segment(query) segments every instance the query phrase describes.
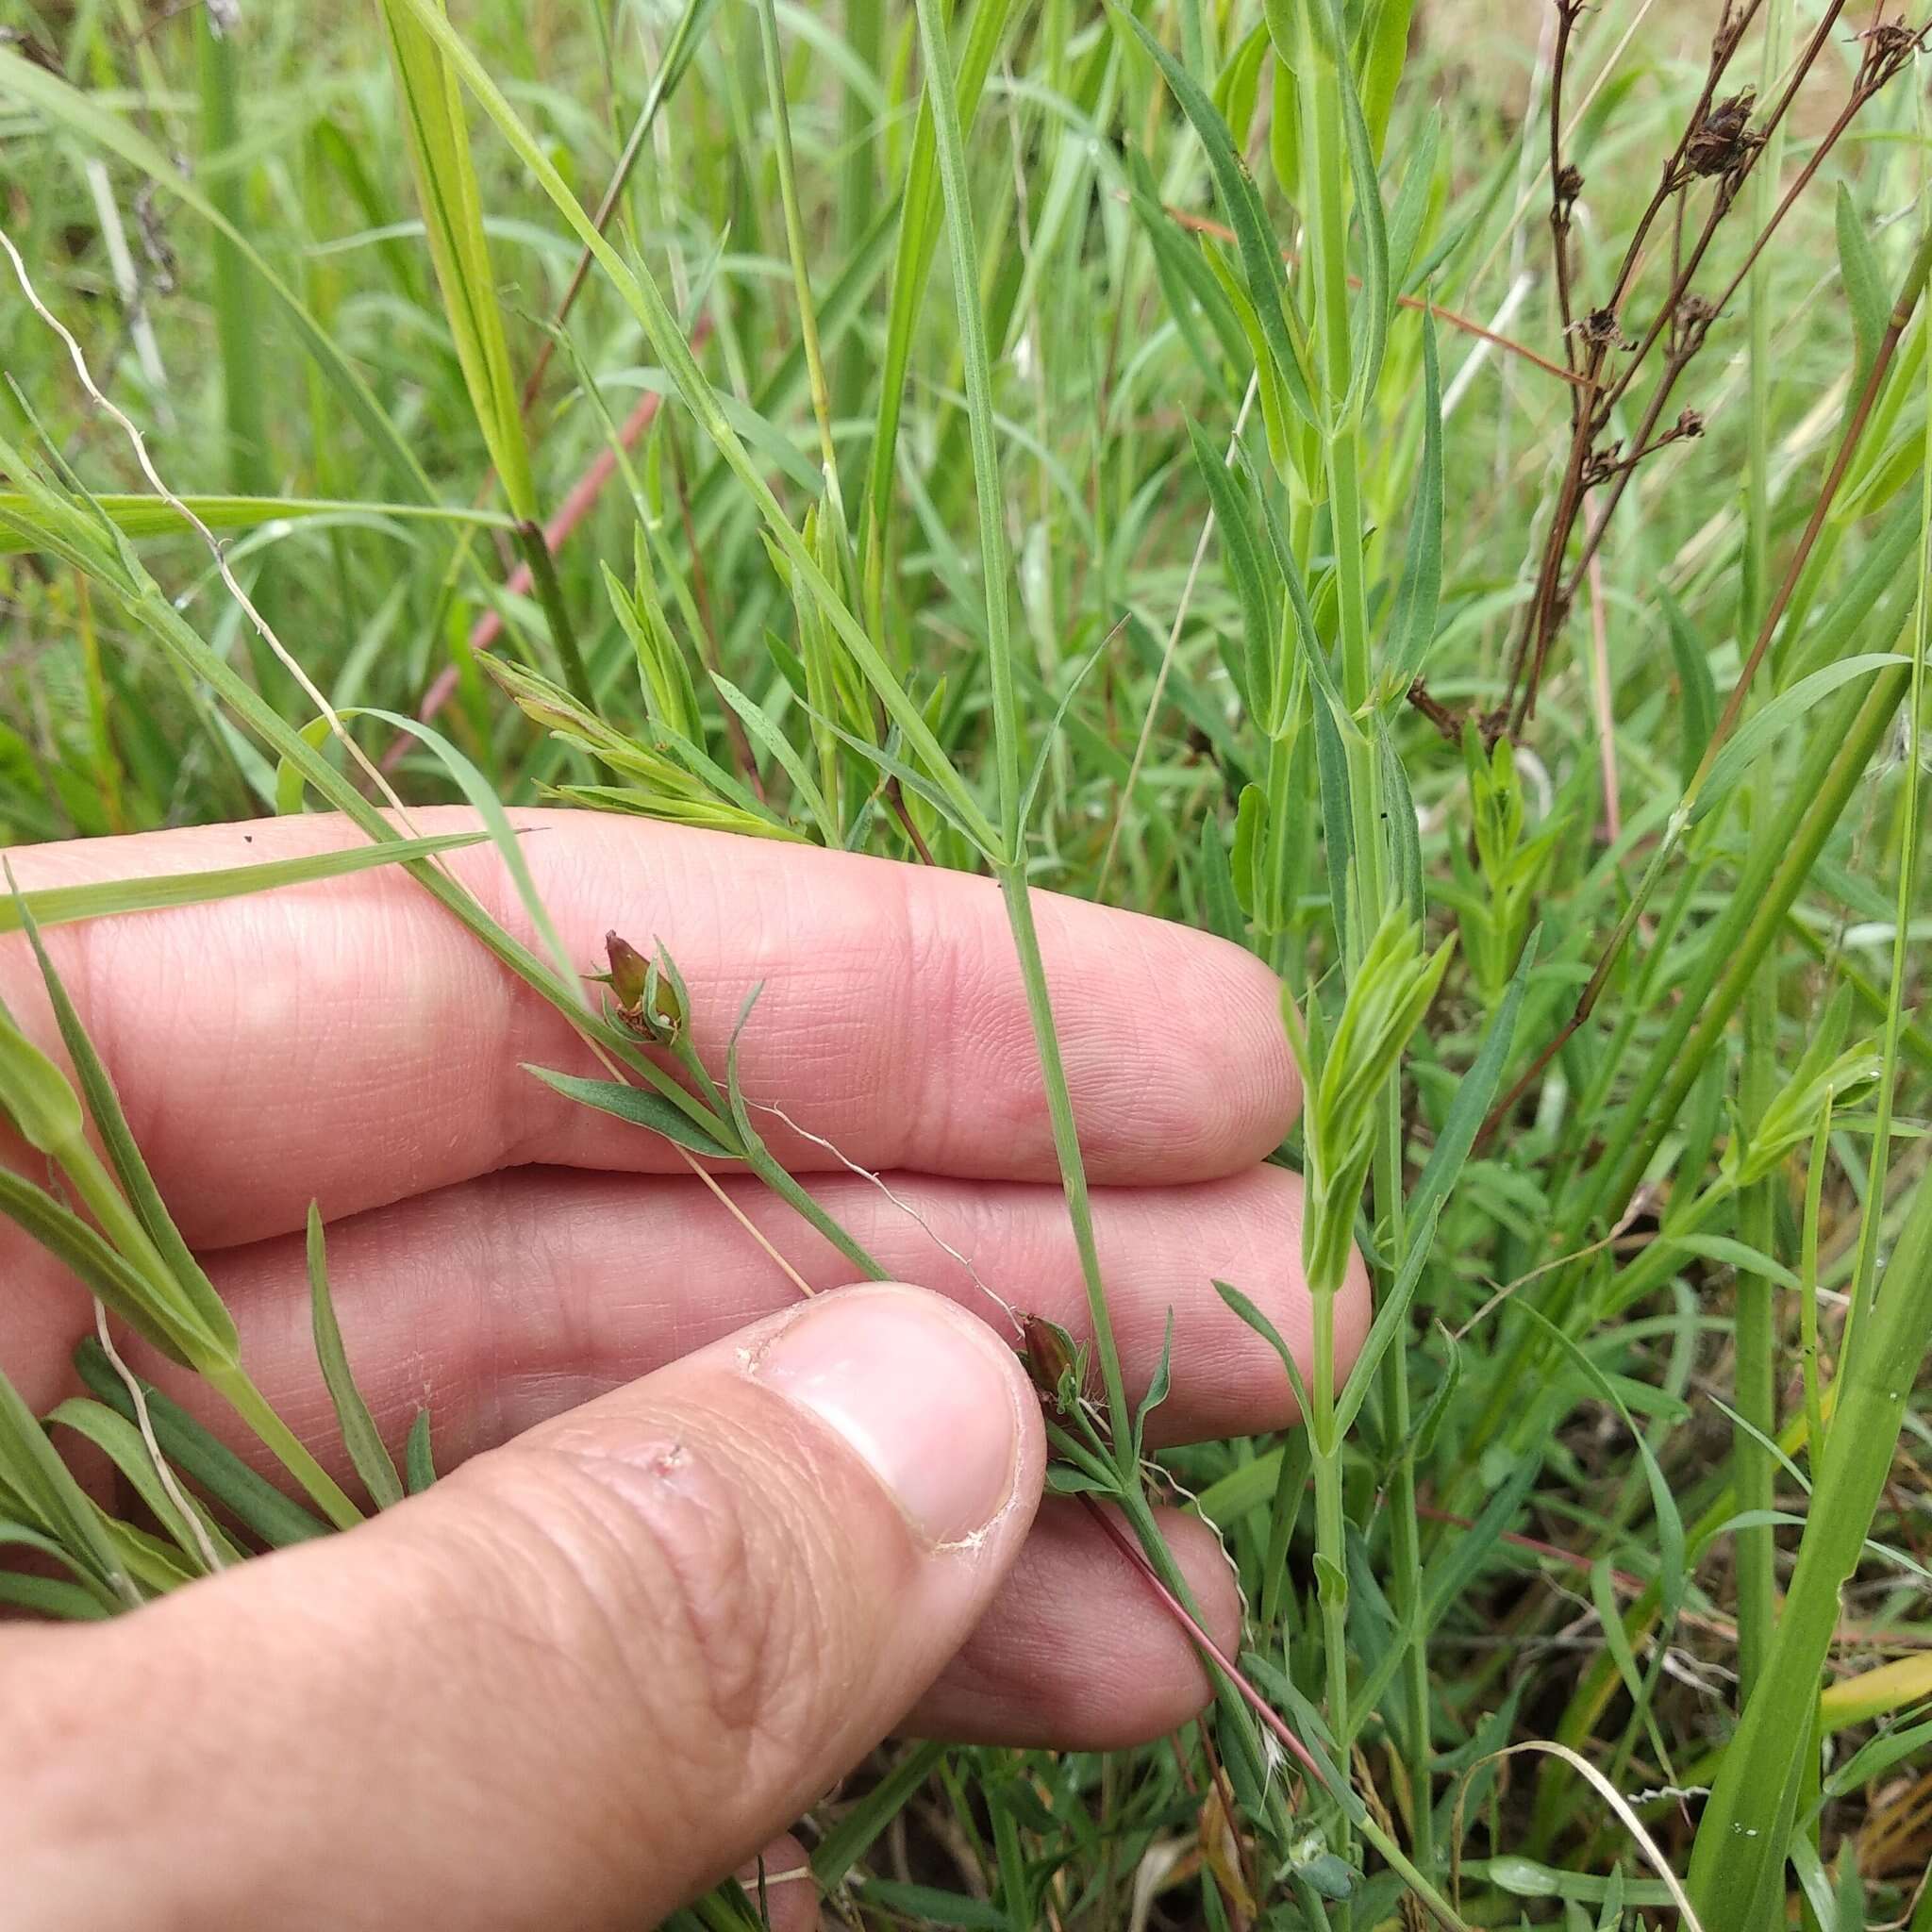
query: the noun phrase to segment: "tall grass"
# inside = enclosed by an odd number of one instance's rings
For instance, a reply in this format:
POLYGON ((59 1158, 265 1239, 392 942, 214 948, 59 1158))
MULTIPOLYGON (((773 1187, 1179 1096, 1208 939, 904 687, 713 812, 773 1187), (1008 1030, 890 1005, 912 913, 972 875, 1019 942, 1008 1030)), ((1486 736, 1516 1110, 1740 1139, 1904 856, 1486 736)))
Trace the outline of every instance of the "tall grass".
MULTIPOLYGON (((584 996, 532 896, 526 946, 375 808, 381 771, 414 800, 493 802, 541 795, 990 873, 1008 907, 1086 1288, 1094 1389, 1053 1423, 1072 1479, 1117 1497, 1177 1616, 1187 1591, 1156 1529, 1031 910, 1037 886, 1101 896, 1217 930, 1280 971, 1308 1105, 1279 1158, 1303 1172, 1316 1342, 1304 1438, 1205 1444, 1157 1459, 1223 1535, 1247 1597, 1245 1642, 1177 1749, 1099 1758, 919 1746, 808 1822, 817 1878, 853 1922, 1126 1924, 1137 1874, 1175 1921, 1209 1924, 1858 1925, 1926 1921, 1932 1697, 1923 1500, 1932 1300, 1921 780, 1932 548, 1924 59, 1907 24, 1819 0, 1732 0, 1696 11, 1553 0, 1546 25, 1445 0, 855 0, 838 14, 765 0, 624 0, 591 18, 391 0, 341 21, 36 19, 0 57, 0 217, 37 298, 0 308, 12 406, 0 448, 0 585, 21 637, 0 702, 0 821, 30 839, 325 804, 356 819, 378 861, 404 864, 595 1046, 608 1079, 544 1075, 589 1106, 749 1166, 869 1274, 876 1267, 763 1147, 721 1041, 675 1037, 676 1078, 584 996), (1368 1257, 1377 1312, 1362 1359, 1342 1375, 1333 1311, 1351 1243, 1368 1257), (141 244, 133 297, 109 259, 92 168, 141 244), (958 1888, 911 1883, 882 1847, 949 1846, 958 1888)), ((0 1100, 92 1216, 9 1175, 0 1206, 58 1249, 108 1308, 206 1374, 291 1473, 285 1496, 91 1343, 56 1421, 109 1448, 147 1508, 103 1521, 0 1384, 0 1492, 14 1541, 64 1553, 71 1581, 0 1573, 7 1600, 92 1617, 362 1512, 260 1403, 76 1028, 80 1093, 0 1028, 0 1100)), ((398 1472, 355 1397, 318 1223, 310 1240, 318 1351, 372 1506, 431 1479, 425 1433, 398 1472)), ((28 926, 277 882, 287 868, 11 902, 28 926)), ((1269 1324, 1235 1281, 1227 1319, 1269 1324)))

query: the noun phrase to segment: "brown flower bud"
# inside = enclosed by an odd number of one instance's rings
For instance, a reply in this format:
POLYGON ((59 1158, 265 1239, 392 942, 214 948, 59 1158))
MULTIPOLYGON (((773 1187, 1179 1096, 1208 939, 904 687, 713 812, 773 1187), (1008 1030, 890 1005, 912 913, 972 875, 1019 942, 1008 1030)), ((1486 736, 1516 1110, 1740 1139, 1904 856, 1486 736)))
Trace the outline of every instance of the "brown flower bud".
POLYGON ((1030 1378, 1042 1400, 1063 1410, 1078 1394, 1079 1353, 1067 1330, 1042 1316, 1027 1313, 1021 1317, 1023 1332, 1022 1351, 1030 1378))
POLYGON ((674 984, 653 961, 613 930, 605 935, 609 971, 596 977, 612 989, 619 1017, 631 1031, 658 1045, 673 1045, 681 1035, 686 1018, 674 984))
POLYGON ((600 977, 611 988, 621 1010, 629 1012, 641 1007, 651 968, 649 959, 615 931, 607 931, 605 941, 609 971, 600 977))

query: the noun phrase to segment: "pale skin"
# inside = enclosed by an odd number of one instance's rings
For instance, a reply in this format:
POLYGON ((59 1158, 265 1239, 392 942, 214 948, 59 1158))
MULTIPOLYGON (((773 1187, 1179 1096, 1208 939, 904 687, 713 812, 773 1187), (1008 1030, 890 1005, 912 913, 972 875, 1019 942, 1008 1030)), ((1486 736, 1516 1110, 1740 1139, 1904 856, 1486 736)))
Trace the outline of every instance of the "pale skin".
MULTIPOLYGON (((724 1177, 730 1201, 814 1291, 799 1287, 665 1142, 549 1094, 518 1063, 597 1071, 569 1028, 399 872, 52 931, 47 943, 109 1069, 165 1199, 236 1313, 252 1373, 293 1426, 346 1479, 310 1342, 300 1229, 311 1196, 326 1217, 340 1320, 363 1390, 394 1449, 426 1403, 444 1480, 376 1523, 237 1568, 108 1625, 0 1629, 0 1853, 10 1926, 642 1925, 765 1850, 774 1924, 809 1925, 816 1908, 787 1828, 889 1733, 1094 1749, 1156 1737, 1196 1712, 1208 1689, 1191 1647, 1144 1582, 1073 1503, 1041 1499, 1043 1433, 1001 1301, 1085 1331, 1084 1307, 1018 970, 996 890, 988 881, 602 817, 517 813, 537 886, 587 974, 608 927, 669 944, 692 990, 691 1038, 715 1061, 750 986, 766 985, 742 1049, 742 1089, 888 1183, 893 1197, 767 1113, 772 1148, 905 1287, 844 1290, 852 1266, 753 1182, 724 1177)), ((1238 949, 1171 925, 1040 894, 1038 921, 1091 1176, 1103 1265, 1130 1392, 1152 1377, 1171 1307, 1174 1389, 1149 1433, 1164 1443, 1276 1429, 1294 1418, 1281 1365, 1212 1293, 1216 1275, 1243 1288, 1309 1363, 1296 1177, 1267 1164, 1299 1100, 1270 974, 1238 949)), ((355 842, 342 821, 313 817, 15 851, 23 889, 231 865, 355 842)), ((94 1313, 75 1281, 9 1226, 0 1233, 0 1362, 38 1411, 74 1391, 69 1357, 94 1313)), ((1236 1641, 1235 1594, 1214 1537, 1195 1519, 1166 1511, 1162 1523, 1218 1639, 1236 1641)), ((59 1041, 25 945, 0 940, 0 995, 57 1058, 59 1041)), ((450 865, 513 930, 525 922, 487 847, 450 865)), ((125 1337, 128 1357, 216 1426, 220 1410, 125 1337)), ((1366 1325, 1359 1277, 1340 1309, 1344 1359, 1366 1325)), ((417 813, 422 831, 462 827, 463 812, 417 813)), ((6 1141, 0 1158, 36 1176, 35 1156, 6 1141)))

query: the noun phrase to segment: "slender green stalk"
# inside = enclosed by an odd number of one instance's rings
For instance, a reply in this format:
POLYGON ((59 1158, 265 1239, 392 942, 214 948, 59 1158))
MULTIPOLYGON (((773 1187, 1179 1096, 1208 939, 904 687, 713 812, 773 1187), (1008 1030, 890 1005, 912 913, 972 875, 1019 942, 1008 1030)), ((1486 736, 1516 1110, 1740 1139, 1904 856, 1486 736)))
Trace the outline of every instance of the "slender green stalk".
POLYGON ((834 441, 831 390, 821 349, 817 312, 810 283, 805 219, 799 200, 782 54, 779 41, 774 0, 758 0, 758 16, 784 224, 797 305, 797 318, 805 357, 828 503, 842 533, 845 522, 834 441))
MULTIPOLYGON (((1896 889, 1883 1043, 1883 1057, 1870 1168, 1874 1181, 1861 1228, 1857 1258, 1840 1353, 1849 1363, 1875 1279, 1882 1191, 1877 1180, 1885 1172, 1890 1147, 1902 1045, 1908 969, 1908 934, 1918 908, 1921 800, 1928 641, 1932 643, 1932 408, 1928 408, 1921 479, 1921 532, 1918 582, 1907 708, 1907 746, 1896 819, 1898 843, 1896 889)), ((1926 359, 1928 401, 1932 401, 1932 358, 1926 359)))
POLYGON ((1311 1286, 1313 1322, 1312 1413, 1308 1420, 1313 1444, 1316 1507, 1316 1585, 1324 1632, 1324 1657, 1330 1731, 1344 1747, 1351 1735, 1348 1668, 1346 1538, 1341 1450, 1336 1423, 1337 1360, 1335 1343, 1335 1291, 1311 1286))
MULTIPOLYGON (((1347 254, 1346 147, 1342 125, 1345 49, 1336 38, 1338 21, 1314 0, 1294 8, 1298 43, 1293 49, 1304 123, 1313 139, 1304 168, 1315 291, 1315 334, 1329 416, 1321 434, 1335 563, 1342 693, 1358 719, 1366 713, 1374 680, 1364 567, 1366 526, 1360 487, 1360 409, 1349 405, 1357 319, 1352 317, 1347 254)), ((1389 1478, 1390 1557, 1392 1604, 1407 1632, 1403 1661, 1407 1726, 1401 1741, 1412 1796, 1410 1816, 1417 1861, 1425 1872, 1434 1864, 1430 1731, 1430 1674, 1422 1608, 1423 1580, 1407 1348, 1390 1348, 1379 1369, 1387 1428, 1397 1449, 1389 1478)), ((1341 1443, 1335 1426, 1334 1294, 1317 1292, 1313 1380, 1318 1596, 1323 1615, 1330 1725, 1345 1749, 1368 1713, 1351 1708, 1348 1668, 1346 1554, 1341 1443)), ((1346 739, 1353 826, 1349 970, 1358 971, 1363 949, 1388 907, 1380 758, 1374 743, 1358 729, 1346 739)), ((1385 1291, 1406 1257, 1402 1188, 1403 1124, 1399 1074, 1391 1074, 1378 1100, 1373 1187, 1377 1238, 1387 1263, 1380 1283, 1385 1291)))
MULTIPOLYGON (((1732 1453, 1741 1507, 1767 1517, 1774 1502, 1775 1463, 1765 1443, 1776 1431, 1775 1303, 1772 1282, 1740 1270, 1736 1282, 1732 1453)), ((1749 407, 1740 635, 1756 634, 1769 587, 1766 550, 1770 511, 1769 445, 1771 324, 1770 267, 1759 255, 1747 280, 1749 407)), ((1739 1635, 1739 1703, 1748 1700, 1769 1643, 1775 1609, 1774 1533, 1769 1523, 1738 1531, 1735 1547, 1739 1635)), ((1752 981, 1745 999, 1740 1107, 1747 1131, 1758 1122, 1774 1091, 1778 974, 1775 956, 1767 951, 1766 962, 1752 981)), ((1768 1178, 1746 1191, 1740 1210, 1740 1233, 1749 1245, 1768 1254, 1775 1241, 1775 1179, 1768 1178)), ((1785 58, 1790 0, 1768 0, 1761 50, 1760 96, 1770 99, 1785 58)), ((1753 226, 1762 232, 1773 215, 1783 138, 1782 123, 1773 133, 1749 185, 1753 226)), ((1754 841, 1776 838, 1776 772, 1773 760, 1765 758, 1753 773, 1747 807, 1754 841)))
POLYGON ((1908 1397, 1932 1343, 1932 1179, 1923 1179, 1867 1318, 1869 1341, 1840 1374, 1836 1414, 1809 1508, 1791 1582, 1758 1683, 1725 1751, 1699 1824, 1689 1877, 1707 1932, 1757 1932, 1783 1916, 1783 1874, 1804 1772, 1804 1753, 1789 1748, 1791 1724, 1813 1707, 1840 1610, 1841 1592, 1861 1559, 1870 1524, 1889 1476, 1908 1397))
POLYGON ((1826 1437, 1819 1357, 1818 1292, 1819 1283, 1819 1244, 1824 1184, 1828 1161, 1832 1109, 1827 1101, 1813 1137, 1807 1166, 1801 1242, 1800 1302, 1801 1359, 1808 1460, 1814 1473, 1824 1452, 1826 1437))
POLYGON ((1022 730, 1014 674, 1009 614, 1011 566, 1006 530, 987 334, 980 296, 980 270, 952 54, 937 0, 916 0, 921 43, 928 75, 925 98, 932 111, 955 291, 979 529, 1001 830, 1005 860, 1016 865, 1022 858, 1021 791, 1022 730))
POLYGON ((204 1371, 204 1376, 282 1464, 332 1524, 339 1529, 352 1528, 364 1520, 360 1510, 295 1436, 248 1375, 239 1366, 231 1371, 204 1371))
POLYGON ((1019 958, 1042 1074, 1052 1131, 1076 1244, 1094 1346, 1107 1399, 1114 1452, 1126 1488, 1139 1491, 1132 1419, 1099 1263, 1084 1162, 1059 1047, 1024 865, 1002 867, 999 878, 1019 958))
MULTIPOLYGON (((251 270, 231 235, 218 228, 211 242, 214 281, 214 323, 221 363, 230 478, 238 494, 263 498, 274 491, 266 429, 265 394, 251 270)), ((245 193, 247 175, 232 158, 241 142, 235 43, 214 9, 197 8, 195 34, 199 49, 203 146, 206 158, 220 158, 224 165, 202 172, 209 200, 235 232, 244 232, 251 225, 245 193)))
POLYGON ((588 672, 568 611, 553 557, 541 526, 533 520, 520 524, 516 535, 527 563, 571 694, 589 711, 595 708, 588 672))

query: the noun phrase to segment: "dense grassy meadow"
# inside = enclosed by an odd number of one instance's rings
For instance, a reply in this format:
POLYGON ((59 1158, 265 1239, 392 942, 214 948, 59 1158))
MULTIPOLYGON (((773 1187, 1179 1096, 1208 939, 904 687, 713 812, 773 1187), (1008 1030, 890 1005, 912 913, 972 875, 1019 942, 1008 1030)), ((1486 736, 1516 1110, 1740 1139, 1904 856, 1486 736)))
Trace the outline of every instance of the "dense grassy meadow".
MULTIPOLYGON (((1057 1411, 1066 1483, 1118 1496, 1169 1580, 1145 1496, 1176 1491, 1220 1526, 1249 1607, 1240 1676, 1174 1743, 1108 1757, 893 1746, 804 1828, 829 1912, 847 1924, 1932 1928, 1932 1260, 1922 692, 1928 611, 1927 73, 1907 16, 1839 0, 1457 4, 1444 0, 602 0, 162 8, 127 0, 14 0, 0 66, 0 827, 16 842, 330 807, 397 841, 369 802, 549 798, 991 874, 1032 968, 1029 885, 1161 913, 1249 945, 1285 976, 1310 1102, 1280 1158, 1306 1173, 1319 1336, 1352 1237, 1371 1259, 1379 1313, 1352 1374, 1319 1350, 1303 1432, 1138 1459, 1094 1270, 1086 1405, 1057 1411)), ((0 1426, 0 1512, 68 1547, 73 1581, 21 1574, 5 1592, 42 1610, 95 1612, 108 1570, 149 1595, 198 1573, 192 1524, 70 1517, 30 1417, 0 1426)), ((748 1132, 717 1041, 679 1041, 680 1074, 587 1013, 642 1124, 734 1155, 812 1211, 748 1132)), ((165 1269, 132 1311, 233 1390, 232 1330, 165 1269)), ((568 1010, 579 988, 402 847, 485 945, 568 1010)), ((139 1154, 112 1134, 94 1219, 142 1194, 139 1154)), ((275 1541, 203 1457, 204 1492, 240 1546, 275 1541)), ((1058 1117, 1075 1227, 1087 1211, 1071 1124, 1058 1117)), ((755 1924, 750 1902, 720 1893, 691 1922, 755 1924)))

